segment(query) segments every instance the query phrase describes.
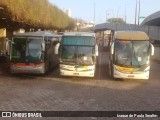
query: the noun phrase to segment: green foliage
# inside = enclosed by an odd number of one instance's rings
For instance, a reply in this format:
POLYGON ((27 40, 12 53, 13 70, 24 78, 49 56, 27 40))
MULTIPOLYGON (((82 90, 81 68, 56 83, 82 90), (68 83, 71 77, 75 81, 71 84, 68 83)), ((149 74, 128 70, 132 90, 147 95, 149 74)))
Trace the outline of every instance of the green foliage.
POLYGON ((10 14, 11 19, 14 21, 28 24, 34 26, 44 26, 45 28, 58 29, 64 29, 69 27, 74 20, 72 19, 66 14, 56 6, 55 6, 48 2, 48 0, 0 0, 0 6, 4 6, 10 14))
POLYGON ((68 30, 72 30, 75 29, 76 24, 75 20, 71 19, 69 20, 69 24, 67 28, 68 30))
POLYGON ((121 18, 111 18, 107 20, 109 23, 116 23, 121 24, 125 24, 125 21, 121 18))

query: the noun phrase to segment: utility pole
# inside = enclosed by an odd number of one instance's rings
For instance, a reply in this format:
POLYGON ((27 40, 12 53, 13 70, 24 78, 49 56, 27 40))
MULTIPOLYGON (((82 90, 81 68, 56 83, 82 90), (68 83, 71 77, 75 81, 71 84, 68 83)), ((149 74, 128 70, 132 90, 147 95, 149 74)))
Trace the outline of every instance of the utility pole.
POLYGON ((119 6, 117 13, 117 24, 118 22, 119 14, 119 10, 121 6, 119 6))
POLYGON ((95 23, 95 6, 96 4, 94 2, 94 25, 95 23))
POLYGON ((125 4, 125 15, 124 18, 126 24, 127 22, 127 6, 130 4, 126 3, 128 4, 125 4))
POLYGON ((137 0, 136 0, 135 13, 135 26, 137 22, 137 0))
POLYGON ((106 23, 108 20, 108 16, 110 15, 106 10, 106 23))
POLYGON ((138 24, 139 26, 140 18, 140 7, 141 3, 140 5, 140 0, 139 0, 139 4, 138 17, 138 24))
MULTIPOLYGON (((110 18, 112 17, 113 19, 114 17, 114 10, 106 10, 106 22, 108 22, 109 17, 108 16, 112 15, 110 18)), ((111 20, 111 22, 112 22, 112 21, 111 20)))
POLYGON ((126 4, 125 6, 125 25, 126 23, 126 4))

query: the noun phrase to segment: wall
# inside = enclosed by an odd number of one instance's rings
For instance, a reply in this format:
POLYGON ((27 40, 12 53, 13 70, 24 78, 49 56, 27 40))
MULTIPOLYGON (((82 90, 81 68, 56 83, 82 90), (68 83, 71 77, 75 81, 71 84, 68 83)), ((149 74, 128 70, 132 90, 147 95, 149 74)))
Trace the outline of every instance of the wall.
POLYGON ((155 51, 154 56, 151 57, 151 59, 155 60, 160 61, 160 47, 154 47, 155 51))

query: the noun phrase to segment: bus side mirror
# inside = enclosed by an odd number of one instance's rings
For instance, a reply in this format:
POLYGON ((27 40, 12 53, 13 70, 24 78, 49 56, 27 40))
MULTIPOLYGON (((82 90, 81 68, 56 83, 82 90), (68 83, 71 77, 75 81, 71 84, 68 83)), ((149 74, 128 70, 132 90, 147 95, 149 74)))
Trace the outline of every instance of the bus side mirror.
POLYGON ((98 45, 96 45, 95 48, 95 55, 98 56, 98 45))
POLYGON ((150 45, 150 49, 151 47, 150 52, 151 56, 155 55, 154 54, 154 47, 151 43, 150 45))
POLYGON ((113 56, 114 53, 114 43, 112 43, 111 46, 110 51, 113 56))
POLYGON ((41 47, 42 45, 42 51, 45 51, 45 43, 42 43, 41 47))
POLYGON ((60 43, 57 43, 55 47, 55 54, 58 55, 58 54, 60 43))

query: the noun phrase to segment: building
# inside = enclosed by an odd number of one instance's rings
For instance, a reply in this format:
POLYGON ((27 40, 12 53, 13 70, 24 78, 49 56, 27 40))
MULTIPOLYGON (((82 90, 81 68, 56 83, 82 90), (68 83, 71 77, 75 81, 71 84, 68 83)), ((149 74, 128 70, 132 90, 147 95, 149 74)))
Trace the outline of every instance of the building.
POLYGON ((71 16, 71 11, 72 10, 68 9, 67 8, 66 13, 70 18, 71 16))

